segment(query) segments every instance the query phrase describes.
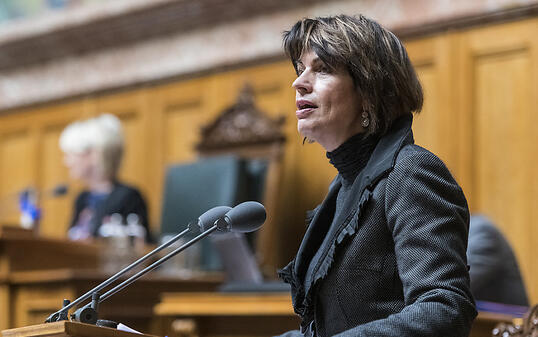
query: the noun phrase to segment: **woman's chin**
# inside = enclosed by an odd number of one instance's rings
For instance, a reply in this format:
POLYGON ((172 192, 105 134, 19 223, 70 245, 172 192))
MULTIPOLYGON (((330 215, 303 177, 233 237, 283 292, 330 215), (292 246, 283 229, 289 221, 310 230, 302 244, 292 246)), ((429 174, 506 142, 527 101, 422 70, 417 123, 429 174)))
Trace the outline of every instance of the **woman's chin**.
POLYGON ((312 127, 312 126, 307 123, 303 123, 299 122, 298 125, 298 131, 303 137, 307 137, 308 139, 315 140, 315 133, 312 127))
POLYGON ((303 137, 307 138, 309 142, 315 142, 316 140, 312 134, 307 132, 303 132, 299 131, 300 135, 303 137))

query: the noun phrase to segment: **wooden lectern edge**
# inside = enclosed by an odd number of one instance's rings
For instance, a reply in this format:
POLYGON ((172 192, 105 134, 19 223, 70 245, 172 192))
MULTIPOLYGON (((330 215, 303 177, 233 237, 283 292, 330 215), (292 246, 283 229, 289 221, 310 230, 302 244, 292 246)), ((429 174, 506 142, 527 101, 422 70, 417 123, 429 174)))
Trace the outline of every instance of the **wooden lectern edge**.
POLYGON ((23 239, 32 238, 35 236, 35 232, 33 230, 29 229, 22 228, 20 225, 8 224, 0 224, 0 238, 15 239, 23 239))
POLYGON ((508 322, 506 323, 512 322, 513 319, 518 317, 508 314, 490 312, 480 311, 477 316, 476 319, 486 322, 486 321, 493 322, 508 322))
POLYGON ((101 327, 93 325, 69 321, 62 321, 58 322, 41 324, 12 329, 4 330, 2 332, 2 337, 37 337, 41 336, 54 337, 155 337, 155 336, 144 334, 138 334, 105 327, 101 327))
POLYGON ((219 293, 198 292, 194 293, 162 293, 161 300, 153 309, 155 315, 160 316, 225 316, 229 315, 234 316, 295 316, 291 300, 289 293, 251 293, 247 292, 243 293, 219 293), (230 308, 230 303, 234 304, 230 308))

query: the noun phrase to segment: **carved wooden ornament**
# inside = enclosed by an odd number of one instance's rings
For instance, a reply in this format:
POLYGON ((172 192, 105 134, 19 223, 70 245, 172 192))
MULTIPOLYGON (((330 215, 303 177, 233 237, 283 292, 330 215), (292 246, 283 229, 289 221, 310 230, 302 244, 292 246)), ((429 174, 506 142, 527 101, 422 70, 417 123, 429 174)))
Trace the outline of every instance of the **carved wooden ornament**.
POLYGON ((269 117, 261 111, 256 108, 254 101, 254 94, 251 85, 246 85, 241 91, 235 104, 223 110, 219 115, 215 121, 202 128, 201 133, 201 141, 197 146, 197 150, 203 152, 236 147, 244 145, 256 145, 280 142, 284 141, 285 137, 281 130, 284 121, 284 117, 273 119, 269 117))

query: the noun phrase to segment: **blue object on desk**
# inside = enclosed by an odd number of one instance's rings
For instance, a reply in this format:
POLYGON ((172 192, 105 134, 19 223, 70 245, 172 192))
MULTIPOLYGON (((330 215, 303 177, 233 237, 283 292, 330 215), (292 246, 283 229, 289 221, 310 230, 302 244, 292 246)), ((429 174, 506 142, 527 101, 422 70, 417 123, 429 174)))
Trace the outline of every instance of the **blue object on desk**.
POLYGON ((506 314, 511 315, 517 317, 523 317, 528 311, 530 307, 507 304, 493 302, 483 301, 476 300, 476 306, 478 311, 482 311, 496 313, 506 314))

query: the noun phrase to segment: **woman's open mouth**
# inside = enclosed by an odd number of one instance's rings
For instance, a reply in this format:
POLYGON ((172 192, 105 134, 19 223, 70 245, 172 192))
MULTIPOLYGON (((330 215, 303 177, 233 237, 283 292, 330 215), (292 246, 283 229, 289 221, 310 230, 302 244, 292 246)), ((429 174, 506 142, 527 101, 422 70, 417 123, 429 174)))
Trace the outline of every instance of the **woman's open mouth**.
POLYGON ((307 100, 297 100, 296 103, 297 108, 296 115, 298 119, 302 119, 305 118, 313 112, 317 107, 315 104, 307 100))

